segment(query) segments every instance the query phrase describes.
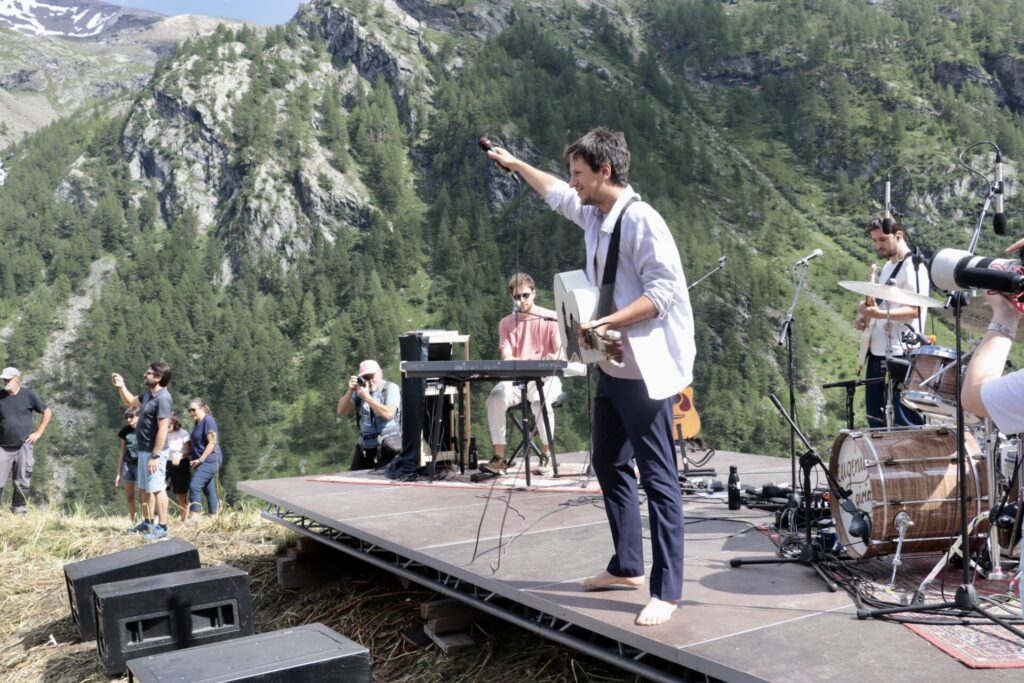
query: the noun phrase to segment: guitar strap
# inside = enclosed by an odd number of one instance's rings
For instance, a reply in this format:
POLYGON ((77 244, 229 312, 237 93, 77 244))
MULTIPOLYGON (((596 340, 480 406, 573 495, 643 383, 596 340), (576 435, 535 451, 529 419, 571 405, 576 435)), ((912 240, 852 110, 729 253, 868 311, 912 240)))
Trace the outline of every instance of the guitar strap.
MULTIPOLYGON (((608 246, 602 280, 599 291, 599 299, 594 318, 595 320, 606 316, 612 312, 613 297, 619 252, 621 225, 624 214, 632 203, 640 199, 635 195, 626 202, 618 216, 608 246)), ((595 259, 595 274, 596 272, 596 257, 595 259)))

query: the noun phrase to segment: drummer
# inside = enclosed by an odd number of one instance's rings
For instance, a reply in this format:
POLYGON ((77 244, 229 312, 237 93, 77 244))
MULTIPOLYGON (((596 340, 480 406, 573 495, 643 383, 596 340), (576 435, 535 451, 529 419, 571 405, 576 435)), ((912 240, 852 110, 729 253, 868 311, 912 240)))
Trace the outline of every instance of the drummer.
MULTIPOLYGON (((866 379, 886 377, 886 352, 896 359, 889 371, 894 409, 893 424, 903 426, 923 425, 924 419, 921 414, 902 405, 900 401, 900 386, 905 378, 909 365, 907 356, 917 343, 904 343, 900 333, 909 325, 920 339, 928 311, 924 308, 877 300, 873 306, 860 302, 854 324, 857 330, 863 330, 872 322, 871 340, 866 365, 866 379)), ((879 283, 896 286, 926 296, 931 288, 927 266, 923 261, 916 263, 909 242, 909 237, 898 216, 893 214, 891 234, 883 232, 883 214, 879 213, 872 217, 867 231, 879 256, 888 259, 880 271, 879 283)), ((885 427, 886 386, 883 381, 865 385, 866 409, 869 427, 885 427)))

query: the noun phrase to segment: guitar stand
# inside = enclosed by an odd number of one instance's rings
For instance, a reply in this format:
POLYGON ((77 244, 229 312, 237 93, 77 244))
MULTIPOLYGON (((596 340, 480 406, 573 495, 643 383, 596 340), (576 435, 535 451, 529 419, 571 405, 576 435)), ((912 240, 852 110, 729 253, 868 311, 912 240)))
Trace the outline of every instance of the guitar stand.
POLYGON ((682 425, 676 425, 676 439, 680 454, 682 465, 682 469, 679 473, 680 480, 692 477, 713 477, 718 476, 714 468, 703 468, 716 453, 715 449, 707 446, 702 439, 698 441, 683 438, 682 425), (705 455, 697 461, 691 460, 687 453, 688 447, 692 447, 695 452, 698 442, 701 450, 705 450, 705 455))

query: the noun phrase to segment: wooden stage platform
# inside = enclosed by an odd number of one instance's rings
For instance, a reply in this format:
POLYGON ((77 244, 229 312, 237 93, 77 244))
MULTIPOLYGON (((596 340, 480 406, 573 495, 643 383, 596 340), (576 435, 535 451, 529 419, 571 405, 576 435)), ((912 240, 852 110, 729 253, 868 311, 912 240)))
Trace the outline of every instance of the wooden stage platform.
MULTIPOLYGON (((655 681, 691 680, 816 682, 867 681, 1021 681, 1021 669, 970 669, 901 625, 874 620, 858 621, 851 598, 843 592, 830 593, 810 567, 797 564, 729 567, 733 557, 774 557, 775 547, 765 535, 750 526, 769 521, 769 514, 747 509, 729 512, 724 500, 684 496, 686 520, 684 596, 679 610, 669 624, 655 627, 633 626, 633 617, 649 596, 646 589, 582 593, 578 581, 604 568, 612 546, 600 498, 585 492, 495 491, 488 500, 489 485, 460 489, 428 484, 403 485, 318 482, 299 477, 243 482, 239 489, 268 503, 264 517, 545 637, 655 681)), ((724 483, 730 465, 737 465, 744 485, 791 481, 789 459, 719 452, 710 463, 724 483)))

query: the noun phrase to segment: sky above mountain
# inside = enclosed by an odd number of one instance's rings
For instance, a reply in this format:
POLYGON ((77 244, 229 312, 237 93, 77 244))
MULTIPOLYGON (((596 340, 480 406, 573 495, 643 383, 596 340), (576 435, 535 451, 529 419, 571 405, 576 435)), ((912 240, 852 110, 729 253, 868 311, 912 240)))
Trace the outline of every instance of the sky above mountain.
POLYGON ((106 0, 114 4, 157 12, 171 16, 183 14, 196 14, 235 19, 269 25, 280 24, 290 20, 304 0, 106 0))

